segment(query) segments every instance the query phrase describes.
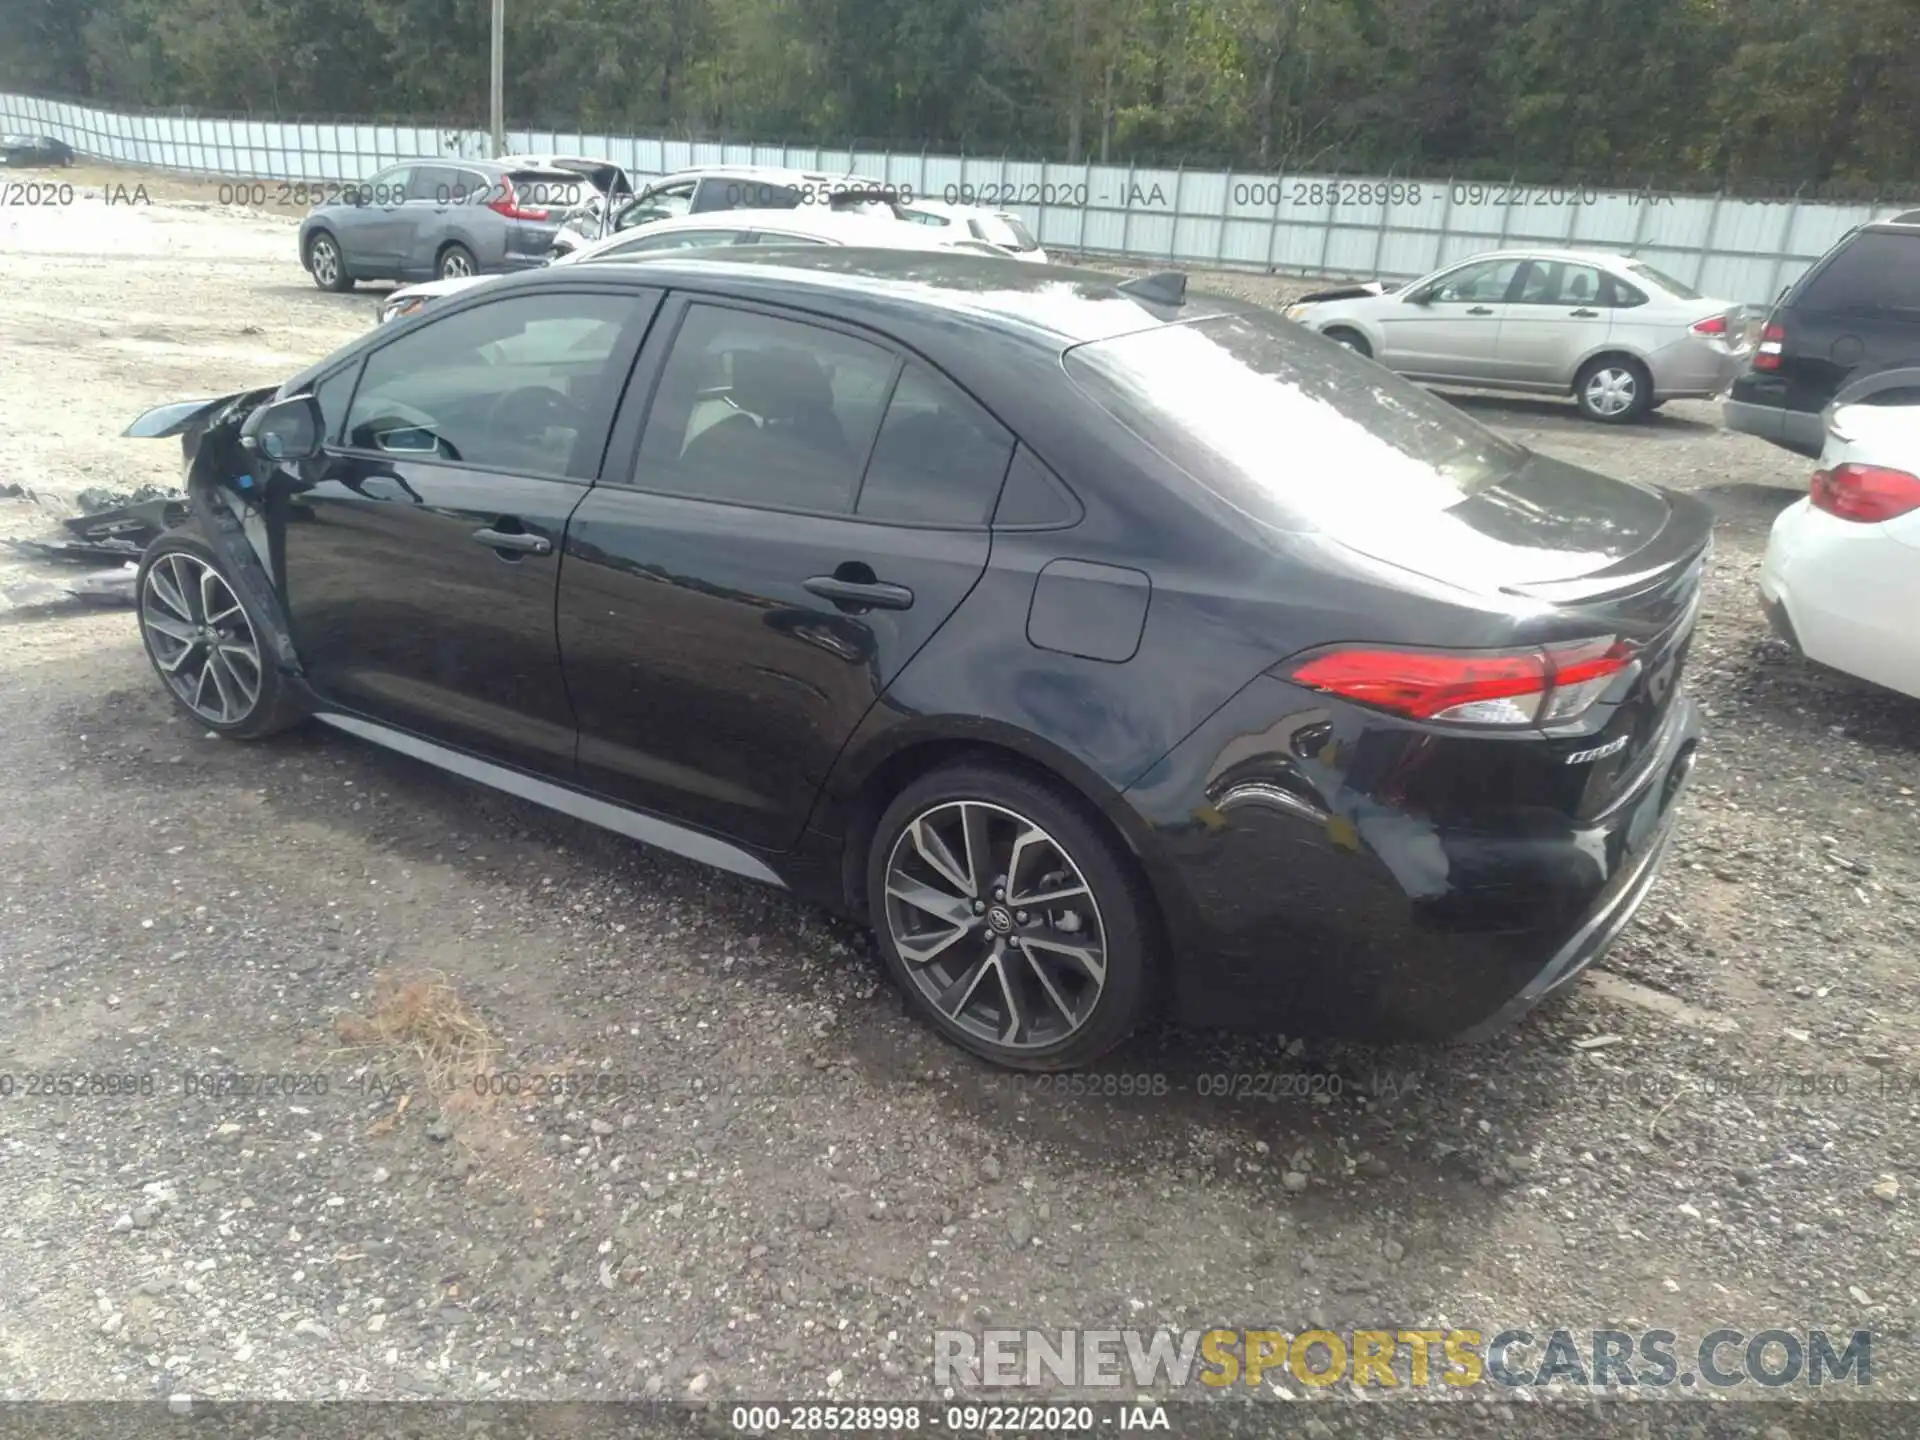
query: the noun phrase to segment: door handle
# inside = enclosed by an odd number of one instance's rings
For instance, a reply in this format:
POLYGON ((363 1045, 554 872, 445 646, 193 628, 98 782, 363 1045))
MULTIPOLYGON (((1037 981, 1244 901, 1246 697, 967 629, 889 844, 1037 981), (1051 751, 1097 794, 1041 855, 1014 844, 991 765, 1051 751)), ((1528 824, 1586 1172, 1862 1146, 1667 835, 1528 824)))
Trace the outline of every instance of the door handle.
POLYGON ((1599 312, 1591 309, 1583 308, 1572 310, 1571 315, 1576 318, 1597 318, 1599 312))
POLYGON ((1470 315, 1490 315, 1494 313, 1489 307, 1476 306, 1468 309, 1466 313, 1470 315))
POLYGON ((910 608, 914 602, 914 593, 908 587, 879 581, 856 581, 833 576, 816 576, 803 581, 803 588, 812 594, 829 600, 841 608, 904 610, 910 608))
POLYGON ((547 537, 520 532, 509 532, 487 527, 474 530, 471 539, 495 550, 522 552, 544 556, 552 551, 552 543, 547 537))

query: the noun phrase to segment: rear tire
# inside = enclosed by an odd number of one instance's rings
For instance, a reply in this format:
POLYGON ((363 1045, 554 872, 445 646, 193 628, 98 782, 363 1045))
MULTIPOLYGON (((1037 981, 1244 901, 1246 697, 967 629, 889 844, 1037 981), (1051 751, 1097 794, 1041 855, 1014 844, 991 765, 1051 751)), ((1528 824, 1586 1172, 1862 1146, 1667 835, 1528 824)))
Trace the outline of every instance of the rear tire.
POLYGON ((306 715, 280 673, 265 640, 267 628, 244 599, 244 589, 229 577, 210 544, 186 531, 172 531, 156 539, 143 554, 136 581, 137 612, 143 646, 171 701, 191 722, 230 739, 258 739, 296 725, 306 715))
POLYGON ((1372 358, 1372 350, 1366 338, 1358 332, 1349 328, 1336 326, 1322 332, 1326 337, 1366 358, 1372 358))
POLYGON ((443 248, 436 262, 436 277, 443 280, 470 277, 479 274, 476 260, 471 251, 459 243, 452 243, 443 248))
POLYGON ((319 288, 332 293, 344 293, 354 288, 355 280, 348 272, 337 240, 330 232, 322 230, 315 233, 309 240, 305 260, 307 269, 319 288))
POLYGON ((1636 421, 1648 413, 1654 402, 1652 378, 1644 365, 1629 356, 1598 356, 1584 365, 1575 380, 1573 396, 1586 418, 1607 424, 1622 424, 1636 421))
POLYGON ((995 1065, 1030 1071, 1056 1071, 1088 1065, 1128 1038, 1144 1012, 1157 966, 1154 914, 1143 886, 1102 824, 1081 803, 1037 777, 989 762, 967 762, 936 770, 908 786, 880 816, 866 863, 868 911, 883 961, 911 1007, 948 1039, 995 1065))

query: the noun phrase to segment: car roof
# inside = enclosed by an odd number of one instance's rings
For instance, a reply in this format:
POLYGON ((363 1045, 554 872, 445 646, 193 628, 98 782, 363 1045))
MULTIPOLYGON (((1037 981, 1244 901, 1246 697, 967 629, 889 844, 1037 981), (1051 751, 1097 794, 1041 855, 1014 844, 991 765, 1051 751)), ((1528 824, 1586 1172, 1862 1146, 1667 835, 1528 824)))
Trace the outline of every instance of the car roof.
POLYGON ((763 166, 718 164, 709 166, 697 166, 671 172, 651 179, 648 183, 654 185, 708 177, 725 178, 750 178, 768 181, 798 184, 814 181, 856 178, 851 170, 816 170, 763 166))
POLYGON ((912 249, 888 246, 827 246, 802 249, 762 246, 633 257, 612 256, 576 265, 544 267, 513 279, 532 287, 577 280, 590 268, 598 275, 621 274, 647 285, 712 291, 885 323, 890 319, 908 324, 955 316, 1057 351, 1171 322, 1187 322, 1248 308, 1229 298, 1190 292, 1180 307, 1161 306, 1121 289, 1123 277, 1081 268, 1024 262, 1011 257, 944 248, 912 249))

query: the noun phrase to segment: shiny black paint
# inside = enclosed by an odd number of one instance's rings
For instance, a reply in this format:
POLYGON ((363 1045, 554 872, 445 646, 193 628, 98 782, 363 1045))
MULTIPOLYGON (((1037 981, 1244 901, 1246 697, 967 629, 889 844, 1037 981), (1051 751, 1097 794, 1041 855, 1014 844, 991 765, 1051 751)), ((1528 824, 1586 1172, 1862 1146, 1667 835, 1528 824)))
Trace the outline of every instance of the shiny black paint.
MULTIPOLYGON (((1065 346, 1235 306, 1198 295, 1176 312, 1120 296, 1103 277, 1011 262, 838 251, 825 255, 596 265, 592 281, 757 302, 861 328, 940 369, 991 410, 1072 493, 1071 523, 1052 529, 914 530, 655 496, 628 487, 656 354, 640 356, 596 475, 556 483, 330 458, 279 488, 284 594, 315 689, 341 704, 753 847, 800 893, 857 913, 864 824, 919 764, 972 746, 1048 772, 1106 817, 1158 904, 1179 1012, 1189 1019, 1384 1034, 1445 1034, 1495 1016, 1550 965, 1577 966, 1637 894, 1620 891, 1663 835, 1699 724, 1678 689, 1709 525, 1691 501, 1543 462, 1449 513, 1446 523, 1507 548, 1512 575, 1465 574, 1443 554, 1383 553, 1253 523, 1114 423, 1061 372, 1065 346), (1305 691, 1284 679, 1286 658, 1336 640, 1463 647, 1532 644, 1602 632, 1641 640, 1644 662, 1585 718, 1554 733, 1484 734, 1402 720, 1305 691), (849 611, 804 586, 851 563, 914 591, 911 609, 849 611), (507 510, 560 543, 552 557, 505 560, 468 539, 471 527, 507 510), (1042 650, 1029 637, 1039 575, 1063 560, 1082 578, 1047 598, 1047 634, 1106 638, 1042 650), (1098 583, 1101 566, 1151 584, 1132 647, 1111 639, 1115 611, 1139 616, 1144 586, 1098 583), (1629 742, 1610 760, 1569 764, 1569 756, 1622 735, 1629 742)), ((291 394, 371 348, 369 339, 287 383, 291 394)), ((560 281, 532 275, 438 311, 560 281)))

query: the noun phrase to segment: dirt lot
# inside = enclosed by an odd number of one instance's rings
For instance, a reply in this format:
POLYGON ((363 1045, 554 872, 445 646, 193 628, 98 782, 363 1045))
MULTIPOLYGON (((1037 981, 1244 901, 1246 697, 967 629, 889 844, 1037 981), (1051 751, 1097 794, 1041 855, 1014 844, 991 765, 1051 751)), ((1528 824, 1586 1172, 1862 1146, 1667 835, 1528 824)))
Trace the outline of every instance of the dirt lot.
MULTIPOLYGON (((988 1074, 910 1021, 857 932, 786 900, 317 729, 254 747, 205 739, 168 709, 125 612, 42 604, 21 566, 1 569, 0 804, 0 1397, 936 1398, 929 1359, 935 1327, 1640 1327, 1875 1330, 1873 1396, 1920 1397, 1906 1336, 1920 1324, 1920 979, 1920 705, 1805 666, 1767 636, 1753 594, 1767 524, 1804 489, 1806 464, 1717 427, 1711 406, 1679 402, 1625 433, 1582 423, 1566 403, 1462 399, 1485 422, 1554 455, 1703 495, 1721 519, 1691 683, 1711 718, 1672 865, 1637 922, 1591 978, 1508 1036, 1475 1048, 1388 1051, 1156 1031, 1104 1069, 1170 1077, 1160 1099, 1065 1095, 988 1074), (1201 1098, 1199 1076, 1308 1071, 1342 1077, 1321 1103, 1201 1098), (290 1095, 198 1094, 187 1076, 229 1070, 309 1077, 290 1095), (29 1075, 134 1076, 134 1094, 29 1094, 29 1075), (568 1074, 572 1088, 482 1099, 463 1079, 486 1067, 503 1079, 568 1074)), ((36 497, 0 499, 0 535, 44 530, 86 487, 175 482, 178 447, 116 437, 148 405, 278 379, 373 322, 373 297, 319 293, 294 263, 291 217, 220 209, 165 181, 141 203, 0 211, 0 476, 36 497)), ((1730 1433, 1807 1433, 1807 1410, 1762 1406, 1730 1433)), ((1608 1426, 1672 1434, 1666 1407, 1618 1404, 1608 1426)), ((1451 1409, 1467 1429, 1508 1430, 1486 1391, 1451 1409)), ((1286 286, 1235 276, 1220 284, 1270 301, 1286 286)), ((1372 1410, 1317 1393, 1313 1416, 1372 1410)))

